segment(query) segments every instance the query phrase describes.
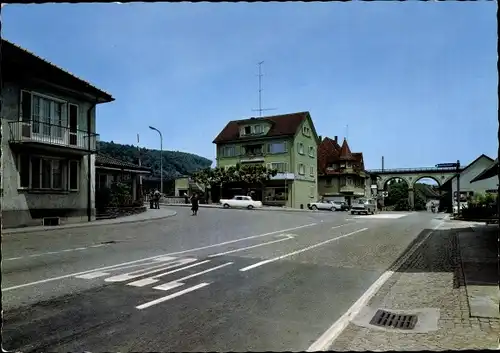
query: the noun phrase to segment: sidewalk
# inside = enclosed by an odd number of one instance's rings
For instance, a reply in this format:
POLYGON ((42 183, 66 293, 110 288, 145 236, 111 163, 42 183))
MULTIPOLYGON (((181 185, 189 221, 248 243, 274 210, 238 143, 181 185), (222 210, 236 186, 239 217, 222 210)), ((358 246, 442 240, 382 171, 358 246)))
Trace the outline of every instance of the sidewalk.
MULTIPOLYGON (((389 279, 332 344, 330 350, 367 350, 371 351, 384 350, 451 350, 474 349, 499 349, 500 319, 486 316, 480 317, 471 315, 468 297, 468 289, 460 255, 460 244, 470 246, 471 242, 462 241, 461 234, 473 232, 474 225, 466 222, 447 221, 443 223, 440 228, 432 233, 429 237, 389 279), (417 315, 418 321, 413 329, 399 329, 381 327, 370 324, 373 314, 379 309, 406 315, 417 315)), ((466 261, 480 263, 485 249, 480 250, 479 245, 474 252, 467 253, 466 261)), ((498 293, 498 284, 490 287, 492 292, 498 293)), ((499 278, 495 276, 488 279, 490 284, 499 278)), ((495 314, 490 311, 489 315, 495 314)), ((498 311, 498 300, 496 306, 498 311)))
POLYGON ((178 212, 163 208, 158 209, 149 209, 145 212, 128 216, 113 219, 99 220, 91 222, 74 223, 57 226, 39 226, 16 228, 6 229, 2 229, 2 236, 7 235, 23 233, 28 233, 44 231, 50 231, 64 229, 100 226, 114 224, 134 223, 162 219, 175 216, 178 212))

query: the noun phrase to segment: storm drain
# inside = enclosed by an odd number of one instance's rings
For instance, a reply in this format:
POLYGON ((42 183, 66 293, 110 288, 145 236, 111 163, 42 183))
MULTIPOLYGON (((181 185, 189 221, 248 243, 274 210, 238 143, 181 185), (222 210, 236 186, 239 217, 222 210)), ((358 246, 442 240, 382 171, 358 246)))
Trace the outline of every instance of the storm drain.
POLYGON ((413 330, 418 320, 417 315, 411 315, 397 314, 382 310, 377 310, 377 311, 369 323, 372 325, 378 326, 386 328, 390 328, 406 330, 413 330))
POLYGON ((109 241, 106 241, 100 243, 102 244, 116 244, 117 242, 113 240, 109 241))

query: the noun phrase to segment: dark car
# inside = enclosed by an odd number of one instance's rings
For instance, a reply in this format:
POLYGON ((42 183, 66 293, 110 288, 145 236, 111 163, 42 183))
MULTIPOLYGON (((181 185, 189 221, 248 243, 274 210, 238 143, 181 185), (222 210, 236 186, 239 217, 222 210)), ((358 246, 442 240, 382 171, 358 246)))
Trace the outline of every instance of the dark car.
POLYGON ((341 202, 340 205, 341 203, 341 211, 348 211, 350 209, 349 205, 345 202, 341 202))

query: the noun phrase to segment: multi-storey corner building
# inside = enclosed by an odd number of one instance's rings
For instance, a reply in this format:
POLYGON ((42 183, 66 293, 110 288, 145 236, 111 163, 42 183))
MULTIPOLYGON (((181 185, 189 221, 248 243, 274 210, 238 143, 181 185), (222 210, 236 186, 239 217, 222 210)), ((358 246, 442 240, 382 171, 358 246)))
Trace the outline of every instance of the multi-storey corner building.
POLYGON ((337 136, 333 139, 326 137, 322 139, 318 149, 318 179, 319 195, 327 199, 344 200, 351 205, 352 199, 370 195, 370 182, 369 177, 366 173, 364 168, 363 153, 352 153, 346 139, 344 139, 342 145, 339 145, 337 136))
POLYGON ((81 79, 26 50, 6 40, 2 40, 1 68, 3 84, 2 89, 1 144, 2 214, 3 227, 38 225, 49 222, 53 224, 82 221, 90 221, 95 219, 95 156, 98 138, 96 131, 96 105, 113 101, 111 95, 94 87, 81 79))
MULTIPOLYGON (((255 186, 253 196, 269 205, 278 205, 295 208, 305 208, 307 203, 317 199, 317 150, 319 139, 309 112, 300 112, 281 115, 230 121, 213 141, 217 146, 216 156, 217 166, 227 168, 231 166, 253 163, 264 164, 269 168, 278 170, 278 174, 262 186, 255 186)), ((223 190, 228 197, 241 191, 241 187, 223 190)))

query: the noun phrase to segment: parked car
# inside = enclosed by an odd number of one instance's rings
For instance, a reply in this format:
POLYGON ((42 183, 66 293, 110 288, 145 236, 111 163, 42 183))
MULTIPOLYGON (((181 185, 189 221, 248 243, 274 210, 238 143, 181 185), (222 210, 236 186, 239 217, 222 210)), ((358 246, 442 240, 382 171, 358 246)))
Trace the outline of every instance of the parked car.
POLYGON ((332 201, 323 200, 319 200, 319 201, 307 204, 307 207, 311 210, 328 210, 333 211, 340 210, 341 206, 339 203, 336 203, 332 201))
POLYGON ((250 209, 257 208, 261 208, 263 205, 261 201, 255 201, 249 196, 235 196, 231 199, 221 199, 220 202, 224 208, 245 208, 250 209))
POLYGON ((351 206, 351 214, 374 214, 376 210, 376 207, 375 200, 373 199, 359 198, 361 199, 354 200, 351 206))

